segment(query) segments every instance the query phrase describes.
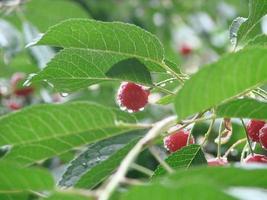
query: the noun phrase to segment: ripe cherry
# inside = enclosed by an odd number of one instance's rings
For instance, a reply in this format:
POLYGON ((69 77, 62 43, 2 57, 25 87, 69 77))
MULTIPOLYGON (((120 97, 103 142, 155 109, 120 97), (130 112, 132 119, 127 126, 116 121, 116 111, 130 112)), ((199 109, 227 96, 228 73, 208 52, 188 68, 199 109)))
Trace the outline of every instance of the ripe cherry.
POLYGON ((185 44, 182 44, 182 45, 179 50, 180 54, 184 56, 186 56, 190 54, 191 54, 192 50, 192 49, 189 45, 185 44))
MULTIPOLYGON (((164 145, 167 150, 171 152, 174 152, 178 150, 187 145, 187 141, 190 134, 190 132, 185 130, 181 130, 176 132, 164 138, 164 145)), ((193 137, 191 137, 189 142, 190 144, 194 144, 194 140, 193 137)))
POLYGON ((12 75, 10 82, 11 82, 11 86, 13 87, 14 93, 18 96, 27 96, 33 93, 34 89, 33 87, 25 87, 21 86, 23 81, 25 80, 26 76, 24 73, 16 73, 12 75))
POLYGON ((261 144, 263 148, 267 149, 267 124, 266 124, 260 129, 259 134, 259 139, 261 144))
POLYGON ((207 160, 209 166, 223 166, 228 164, 228 162, 226 158, 212 158, 207 160))
POLYGON ((120 106, 129 110, 130 111, 136 112, 141 110, 141 109, 145 107, 145 106, 148 102, 148 97, 150 93, 149 90, 144 89, 143 87, 134 83, 128 82, 124 82, 126 83, 122 83, 118 91, 117 98, 117 100, 120 106))
POLYGON ((258 154, 254 154, 253 156, 251 155, 247 156, 245 160, 243 161, 246 163, 262 163, 267 164, 267 157, 263 155, 258 154))
POLYGON ((265 122, 260 120, 250 120, 247 125, 248 136, 249 136, 251 140, 255 142, 259 142, 259 130, 264 126, 265 122))

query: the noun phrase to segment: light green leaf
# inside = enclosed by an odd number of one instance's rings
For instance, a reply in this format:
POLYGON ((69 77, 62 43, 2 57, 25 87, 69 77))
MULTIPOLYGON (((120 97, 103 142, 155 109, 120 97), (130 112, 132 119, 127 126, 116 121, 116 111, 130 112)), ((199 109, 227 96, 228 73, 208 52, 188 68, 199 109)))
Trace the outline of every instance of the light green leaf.
POLYGON ((263 34, 261 34, 257 36, 251 40, 250 40, 246 46, 246 47, 257 46, 261 46, 266 47, 267 45, 267 35, 263 34))
POLYGON ((138 186, 130 188, 129 192, 123 194, 121 198, 126 200, 139 199, 147 199, 162 200, 160 199, 176 200, 178 197, 182 199, 229 199, 236 199, 226 193, 227 189, 234 187, 251 187, 266 188, 267 184, 265 176, 267 169, 246 169, 230 167, 198 167, 196 168, 192 168, 188 170, 180 170, 174 173, 164 177, 160 177, 154 180, 149 184, 142 186, 138 186))
POLYGON ((173 103, 175 96, 173 95, 167 95, 163 97, 156 102, 158 104, 163 105, 167 105, 173 103))
POLYGON ((229 54, 221 58, 221 59, 214 63, 204 67, 189 80, 185 83, 183 88, 178 92, 175 98, 175 107, 179 118, 183 119, 193 114, 215 106, 225 102, 230 99, 267 82, 267 49, 263 48, 252 48, 229 54))
POLYGON ((255 99, 238 99, 226 103, 219 106, 216 110, 216 115, 221 117, 225 117, 232 118, 230 117, 242 118, 261 119, 267 120, 267 102, 265 102, 259 101, 255 99))
POLYGON ((246 42, 251 39, 255 37, 257 35, 262 33, 260 22, 261 18, 267 14, 267 0, 250 0, 249 3, 249 15, 247 20, 243 23, 241 25, 237 33, 237 42, 239 43, 242 41, 246 42))
MULTIPOLYGON (((120 156, 122 154, 117 151, 123 152, 123 149, 127 146, 133 146, 131 145, 126 145, 135 138, 140 137, 140 133, 135 131, 130 133, 117 136, 104 140, 98 142, 89 146, 86 150, 72 161, 64 173, 59 183, 60 186, 69 187, 75 185, 82 187, 90 187, 93 185, 97 184, 107 175, 114 170, 114 168, 118 166, 120 161, 123 156, 124 155, 120 156), (99 169, 96 174, 92 174, 98 167, 99 169), (111 161, 112 167, 107 165, 111 161), (93 183, 90 179, 96 179, 93 183), (115 154, 119 156, 119 157, 114 157, 115 154), (101 167, 97 166, 101 164, 101 167), (86 181, 82 180, 86 179, 86 181)), ((129 147, 126 148, 129 149, 129 147)))
POLYGON ((45 45, 50 45, 64 48, 64 50, 60 51, 57 56, 48 63, 47 67, 36 76, 32 81, 40 81, 45 79, 54 84, 57 89, 63 91, 74 91, 95 83, 109 80, 105 74, 112 66, 120 61, 131 58, 136 58, 144 64, 150 72, 166 72, 167 69, 172 73, 177 73, 164 63, 164 51, 162 45, 156 37, 148 32, 134 25, 117 22, 102 22, 93 20, 77 19, 71 19, 50 28, 40 39, 32 44, 45 45))
MULTIPOLYGON (((202 151, 200 146, 198 145, 189 145, 176 152, 172 154, 168 157, 166 158, 165 162, 169 164, 169 166, 173 168, 174 169, 184 168, 187 169, 192 166, 200 165, 204 165, 207 164, 204 154, 202 151)), ((162 175, 166 173, 166 170, 161 166, 159 166, 155 171, 154 173, 154 177, 162 175)))
POLYGON ((54 181, 52 176, 46 171, 40 169, 32 168, 31 169, 21 168, 17 166, 12 163, 0 161, 0 193, 7 193, 22 192, 30 190, 52 190, 54 186, 54 181))
POLYGON ((90 200, 94 199, 87 196, 83 196, 73 192, 73 194, 71 194, 71 192, 68 194, 64 194, 63 190, 62 193, 57 193, 53 194, 50 196, 46 198, 42 198, 41 200, 90 200))
POLYGON ((22 164, 31 164, 37 161, 51 157, 55 155, 59 155, 75 147, 85 144, 87 144, 119 134, 141 128, 133 124, 127 124, 136 122, 135 118, 131 115, 122 111, 102 106, 94 103, 82 102, 74 102, 60 105, 53 104, 49 105, 40 105, 25 109, 0 118, 0 146, 3 145, 9 144, 14 146, 10 152, 5 156, 5 159, 19 162, 22 164))
POLYGON ((26 194, 22 193, 17 193, 13 194, 0 194, 0 199, 3 200, 28 200, 29 196, 29 195, 25 193, 26 194))
POLYGON ((144 199, 163 200, 161 199, 173 200, 182 199, 180 200, 207 199, 232 200, 237 199, 227 194, 223 191, 215 184, 209 180, 196 177, 188 177, 188 180, 182 180, 178 179, 175 181, 170 182, 166 182, 149 184, 145 186, 137 186, 130 188, 130 191, 122 193, 122 197, 121 200, 129 200, 144 199))

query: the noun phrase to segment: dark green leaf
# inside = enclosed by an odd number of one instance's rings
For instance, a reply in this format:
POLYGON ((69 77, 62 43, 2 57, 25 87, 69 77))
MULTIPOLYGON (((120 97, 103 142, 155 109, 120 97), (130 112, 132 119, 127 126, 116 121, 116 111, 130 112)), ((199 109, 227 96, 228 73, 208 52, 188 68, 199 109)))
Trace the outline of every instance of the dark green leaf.
MULTIPOLYGON (((176 152, 172 154, 165 160, 169 165, 171 167, 174 169, 184 168, 187 169, 192 166, 200 165, 204 165, 207 164, 204 154, 202 151, 200 146, 198 145, 189 145, 191 146, 187 146, 176 152)), ((155 170, 154 175, 155 176, 157 176, 162 175, 166 173, 166 170, 161 166, 160 166, 155 170)))
MULTIPOLYGON (((104 172, 103 176, 104 175, 110 171, 112 171, 116 165, 111 166, 111 169, 107 169, 107 165, 102 163, 108 163, 107 159, 114 163, 112 164, 117 164, 116 160, 114 160, 114 154, 117 154, 118 151, 124 151, 121 149, 125 148, 125 145, 135 138, 141 135, 137 132, 133 132, 131 133, 117 136, 104 140, 98 142, 89 146, 85 151, 72 161, 63 175, 59 183, 60 186, 70 187, 76 184, 80 187, 89 187, 93 184, 96 184, 104 178, 100 175, 100 171, 104 172), (98 165, 102 165, 102 169, 99 169, 98 174, 93 175, 92 173, 98 165), (88 179, 95 179, 98 181, 93 182, 88 179), (84 182, 83 179, 87 179, 84 182), (83 181, 84 183, 86 184, 82 185, 83 181)), ((121 159, 115 158, 119 160, 121 159)))
POLYGON ((152 79, 150 73, 144 64, 134 58, 130 59, 123 60, 117 63, 110 68, 106 73, 107 77, 108 77, 121 80, 137 82, 137 83, 141 83, 145 85, 152 85, 152 79))

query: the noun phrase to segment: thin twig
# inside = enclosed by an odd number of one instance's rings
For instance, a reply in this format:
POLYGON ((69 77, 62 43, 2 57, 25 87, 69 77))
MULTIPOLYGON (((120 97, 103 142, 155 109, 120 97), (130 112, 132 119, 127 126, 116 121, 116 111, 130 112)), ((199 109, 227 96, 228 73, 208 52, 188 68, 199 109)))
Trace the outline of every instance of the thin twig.
POLYGON ((147 146, 159 136, 159 134, 175 124, 177 119, 175 115, 170 117, 166 118, 161 121, 157 122, 153 128, 149 130, 149 132, 141 139, 136 144, 127 155, 121 163, 116 172, 113 176, 107 183, 104 188, 100 188, 97 192, 98 196, 98 200, 108 200, 110 196, 111 196, 113 192, 118 186, 124 178, 129 169, 131 165, 135 160, 139 153, 147 146))
POLYGON ((150 147, 149 150, 151 153, 163 168, 169 173, 173 173, 174 171, 169 165, 169 164, 164 161, 159 155, 159 153, 155 147, 150 147))

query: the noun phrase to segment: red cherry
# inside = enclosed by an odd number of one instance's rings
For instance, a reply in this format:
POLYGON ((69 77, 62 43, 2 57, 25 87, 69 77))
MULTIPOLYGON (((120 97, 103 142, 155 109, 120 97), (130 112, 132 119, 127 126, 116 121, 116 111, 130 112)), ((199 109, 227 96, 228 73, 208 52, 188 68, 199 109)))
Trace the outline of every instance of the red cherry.
POLYGON ((192 50, 192 48, 188 45, 186 44, 182 44, 182 45, 179 50, 181 55, 186 56, 190 54, 191 54, 192 50))
POLYGON ((265 122, 260 120, 250 120, 247 125, 247 128, 248 134, 251 140, 255 142, 259 142, 259 130, 264 126, 265 122))
POLYGON ((223 166, 228 164, 228 162, 226 158, 212 158, 207 160, 209 166, 223 166))
POLYGON ((259 140, 263 148, 267 149, 267 124, 266 124, 260 129, 259 134, 259 140))
POLYGON ((122 83, 118 91, 117 98, 118 102, 121 107, 125 107, 125 108, 134 112, 141 111, 139 110, 145 107, 145 106, 148 102, 148 97, 150 93, 149 90, 144 89, 143 87, 134 83, 128 82, 124 82, 126 83, 122 83))
POLYGON ((18 87, 18 83, 19 84, 24 80, 25 80, 26 75, 23 73, 17 73, 13 74, 10 81, 12 86, 14 89, 14 93, 18 96, 27 96, 33 93, 34 89, 33 87, 18 87))
POLYGON ((253 156, 251 155, 247 156, 245 160, 243 161, 246 163, 266 163, 267 165, 267 157, 263 155, 258 154, 254 154, 253 156))
MULTIPOLYGON (((178 150, 187 145, 187 141, 190 134, 190 132, 185 130, 181 130, 179 131, 174 133, 164 138, 164 145, 167 150, 171 152, 174 152, 178 150)), ((194 140, 193 137, 191 137, 189 142, 190 144, 194 144, 194 140)))

